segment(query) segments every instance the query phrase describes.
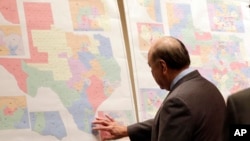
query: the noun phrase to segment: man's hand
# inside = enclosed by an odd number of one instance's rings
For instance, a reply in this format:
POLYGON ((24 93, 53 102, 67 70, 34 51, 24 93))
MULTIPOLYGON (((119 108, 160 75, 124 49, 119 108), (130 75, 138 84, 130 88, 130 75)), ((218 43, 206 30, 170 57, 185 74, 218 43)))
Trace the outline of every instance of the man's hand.
POLYGON ((105 131, 105 134, 103 134, 102 139, 104 140, 108 140, 117 139, 128 136, 127 129, 127 127, 122 125, 120 125, 112 118, 107 115, 105 115, 105 118, 98 117, 91 123, 95 126, 93 126, 93 130, 105 131))

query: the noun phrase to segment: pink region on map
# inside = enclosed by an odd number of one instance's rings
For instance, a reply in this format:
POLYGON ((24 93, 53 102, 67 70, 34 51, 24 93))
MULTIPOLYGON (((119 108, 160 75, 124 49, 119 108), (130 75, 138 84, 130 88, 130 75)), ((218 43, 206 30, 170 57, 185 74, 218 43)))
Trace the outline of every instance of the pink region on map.
POLYGON ((213 70, 214 75, 215 74, 219 74, 221 76, 226 75, 228 72, 229 71, 225 68, 221 69, 221 70, 216 68, 214 69, 213 70))
POLYGON ((91 104, 94 108, 95 111, 99 105, 106 99, 106 97, 103 92, 104 92, 104 88, 103 83, 99 78, 95 76, 92 76, 88 79, 90 79, 90 85, 86 91, 87 91, 88 100, 89 100, 91 104))
POLYGON ((2 111, 4 111, 4 115, 13 115, 13 114, 15 111, 15 109, 12 109, 8 107, 7 107, 2 111))
MULTIPOLYGON (((36 47, 34 47, 32 40, 32 36, 31 31, 34 30, 49 30, 51 25, 53 24, 53 20, 52 15, 51 8, 49 3, 24 3, 24 7, 26 19, 28 36, 30 53, 30 59, 25 59, 24 61, 28 63, 46 63, 48 60, 48 54, 44 52, 45 53, 42 53, 38 52, 36 47)), ((27 83, 26 85, 27 74, 22 70, 22 66, 21 61, 23 61, 19 59, 15 59, 11 58, 13 59, 2 59, 0 60, 0 64, 10 72, 15 77, 19 87, 25 92, 27 92, 27 83)))
POLYGON ((30 49, 31 59, 27 60, 27 63, 47 63, 48 61, 48 54, 44 52, 43 53, 39 52, 38 52, 36 47, 34 47, 32 40, 32 36, 31 31, 34 30, 50 30, 50 28, 53 23, 53 18, 50 4, 48 3, 24 3, 24 7, 25 15, 27 26, 29 43, 30 49))
POLYGON ((207 32, 195 32, 195 38, 198 40, 211 40, 212 38, 212 37, 211 33, 207 32))
POLYGON ((17 81, 17 85, 18 83, 19 88, 25 92, 27 92, 27 86, 26 81, 27 75, 22 69, 21 60, 15 59, 5 59, 1 58, 0 60, 0 64, 10 73, 14 76, 17 81))
POLYGON ((248 68, 248 62, 243 63, 237 62, 232 62, 230 65, 231 69, 234 70, 239 70, 244 68, 248 68))
POLYGON ((17 8, 16 0, 0 0, 0 12, 6 20, 14 24, 19 24, 19 20, 17 8))

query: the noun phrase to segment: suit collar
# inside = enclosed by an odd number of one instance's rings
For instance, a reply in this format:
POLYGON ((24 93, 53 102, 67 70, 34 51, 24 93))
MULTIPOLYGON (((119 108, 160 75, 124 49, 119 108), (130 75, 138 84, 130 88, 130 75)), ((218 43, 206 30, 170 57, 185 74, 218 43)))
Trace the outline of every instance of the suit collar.
POLYGON ((170 91, 171 92, 172 91, 178 86, 182 83, 189 80, 195 78, 193 77, 201 76, 199 72, 196 70, 194 70, 190 72, 181 78, 175 83, 170 91))
POLYGON ((172 82, 170 86, 170 90, 172 90, 173 86, 181 79, 188 74, 194 70, 190 68, 188 68, 184 70, 177 75, 172 82))

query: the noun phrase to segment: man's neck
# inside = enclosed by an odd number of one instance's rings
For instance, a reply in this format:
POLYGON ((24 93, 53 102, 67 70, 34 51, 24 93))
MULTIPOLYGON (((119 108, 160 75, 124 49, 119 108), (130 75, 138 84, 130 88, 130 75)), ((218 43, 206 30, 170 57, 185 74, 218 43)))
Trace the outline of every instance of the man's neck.
POLYGON ((192 71, 194 70, 192 69, 191 69, 188 67, 185 68, 180 70, 179 70, 173 73, 173 78, 171 82, 170 89, 171 90, 176 83, 183 77, 192 71))

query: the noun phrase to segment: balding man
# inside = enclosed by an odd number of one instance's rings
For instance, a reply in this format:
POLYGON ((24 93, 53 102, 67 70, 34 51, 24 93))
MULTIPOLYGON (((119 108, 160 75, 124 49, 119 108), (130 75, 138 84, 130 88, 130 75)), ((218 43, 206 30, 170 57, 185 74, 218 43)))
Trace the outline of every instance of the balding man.
POLYGON ((154 118, 146 121, 127 126, 128 127, 120 125, 110 117, 97 117, 93 124, 95 124, 94 130, 100 130, 109 131, 108 135, 104 137, 105 140, 116 139, 128 136, 131 141, 221 141, 223 136, 222 133, 226 107, 224 99, 218 89, 210 82, 200 75, 200 73, 196 70, 189 69, 190 63, 190 58, 187 49, 181 41, 171 36, 165 36, 155 42, 150 49, 148 53, 148 63, 151 69, 152 74, 155 80, 161 89, 169 90, 168 96, 164 100, 162 104, 154 118))

